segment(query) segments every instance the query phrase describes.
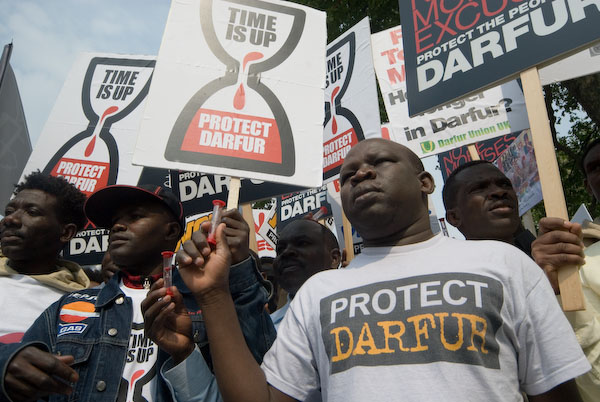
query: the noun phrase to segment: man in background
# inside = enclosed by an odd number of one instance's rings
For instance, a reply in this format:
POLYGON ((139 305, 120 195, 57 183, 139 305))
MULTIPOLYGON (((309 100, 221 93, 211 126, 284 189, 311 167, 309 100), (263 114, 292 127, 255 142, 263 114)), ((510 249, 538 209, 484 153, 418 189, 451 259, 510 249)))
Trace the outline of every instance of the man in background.
POLYGON ((27 329, 44 310, 66 293, 86 289, 90 283, 82 268, 77 264, 60 258, 60 252, 65 246, 87 222, 83 209, 86 196, 63 178, 43 174, 38 171, 27 176, 15 188, 14 195, 5 208, 4 217, 0 222, 0 307, 0 343, 8 343, 19 342, 27 329))

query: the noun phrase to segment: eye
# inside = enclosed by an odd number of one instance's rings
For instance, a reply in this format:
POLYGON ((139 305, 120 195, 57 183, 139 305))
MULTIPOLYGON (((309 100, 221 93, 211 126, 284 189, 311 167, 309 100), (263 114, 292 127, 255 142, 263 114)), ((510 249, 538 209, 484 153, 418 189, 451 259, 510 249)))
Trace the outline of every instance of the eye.
POLYGON ((27 211, 28 215, 33 216, 38 216, 42 215, 42 211, 37 208, 28 208, 27 211))
POLYGON ((5 209, 4 215, 7 216, 13 213, 14 213, 14 208, 8 207, 6 208, 5 209))

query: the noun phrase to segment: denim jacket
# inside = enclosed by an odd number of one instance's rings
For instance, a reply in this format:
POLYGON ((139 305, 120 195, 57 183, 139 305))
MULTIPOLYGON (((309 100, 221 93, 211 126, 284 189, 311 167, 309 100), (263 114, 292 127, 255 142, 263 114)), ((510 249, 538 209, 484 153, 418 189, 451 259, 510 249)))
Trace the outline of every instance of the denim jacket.
MULTIPOLYGON (((51 395, 49 401, 116 401, 128 350, 133 311, 131 299, 125 296, 119 288, 120 276, 115 275, 106 285, 65 295, 43 312, 25 334, 21 343, 0 346, 1 392, 0 401, 10 401, 5 392, 4 380, 8 364, 13 356, 25 347, 32 345, 55 354, 72 355, 75 360, 72 366, 79 374, 79 381, 75 384, 72 395, 51 395), (86 302, 95 304, 95 312, 87 313, 89 317, 74 323, 61 322, 60 313, 62 307, 73 302, 86 302)), ((266 295, 252 257, 230 268, 230 289, 243 332, 250 350, 259 364, 276 337, 269 315, 264 310, 266 295)), ((184 302, 192 319, 193 338, 210 365, 207 337, 200 310, 193 296, 176 271, 173 281, 183 295, 184 302)), ((172 401, 173 397, 163 378, 159 373, 155 401, 172 401)), ((170 356, 159 350, 156 367, 160 368, 170 356)))

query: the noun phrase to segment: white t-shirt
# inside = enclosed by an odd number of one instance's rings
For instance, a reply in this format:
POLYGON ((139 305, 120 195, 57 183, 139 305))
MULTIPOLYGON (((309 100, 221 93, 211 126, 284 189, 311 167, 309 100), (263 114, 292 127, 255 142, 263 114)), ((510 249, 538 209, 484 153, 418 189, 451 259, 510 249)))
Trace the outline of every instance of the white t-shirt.
POLYGON ((65 294, 65 292, 44 284, 27 275, 17 274, 5 276, 0 276, 0 343, 14 343, 19 342, 26 331, 33 323, 43 311, 65 294))
POLYGON ((127 386, 127 395, 126 399, 120 399, 124 393, 123 389, 120 389, 118 402, 142 401, 141 396, 148 402, 152 402, 156 394, 157 378, 157 369, 155 364, 158 356, 158 346, 150 339, 145 336, 144 331, 144 321, 141 309, 141 303, 146 297, 148 289, 137 289, 126 287, 121 280, 120 288, 126 295, 132 299, 133 313, 132 327, 121 387, 127 386))
POLYGON ((275 343, 265 356, 262 366, 270 385, 301 401, 313 390, 321 388, 324 401, 521 401, 521 390, 532 395, 540 394, 589 370, 588 364, 542 270, 518 249, 503 243, 492 241, 460 241, 438 235, 427 241, 407 246, 367 248, 345 269, 324 271, 310 278, 296 295, 279 329, 275 343))

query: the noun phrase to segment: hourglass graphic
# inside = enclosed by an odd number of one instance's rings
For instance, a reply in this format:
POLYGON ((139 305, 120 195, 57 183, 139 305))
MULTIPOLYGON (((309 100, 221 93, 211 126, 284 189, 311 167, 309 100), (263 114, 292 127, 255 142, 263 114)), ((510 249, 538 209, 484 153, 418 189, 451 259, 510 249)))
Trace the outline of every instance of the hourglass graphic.
POLYGON ((258 0, 232 0, 224 1, 200 0, 200 22, 203 35, 211 51, 226 68, 223 76, 209 82, 196 92, 182 110, 172 129, 165 152, 165 159, 173 161, 191 163, 291 176, 295 173, 295 149, 292 131, 287 113, 277 96, 261 79, 262 74, 282 64, 293 52, 300 40, 304 28, 306 15, 305 11, 279 4, 273 4, 258 0))
POLYGON ((338 148, 329 145, 341 137, 350 135, 350 140, 343 142, 355 145, 364 139, 364 133, 359 121, 352 111, 342 106, 342 99, 347 90, 351 80, 354 67, 356 44, 355 34, 352 32, 328 49, 326 59, 328 64, 326 82, 325 117, 323 125, 324 129, 324 180, 338 174, 345 154, 338 152, 338 148))
POLYGON ((122 59, 98 57, 91 59, 85 76, 82 88, 82 109, 89 122, 87 128, 66 142, 49 161, 42 172, 65 177, 87 195, 107 185, 116 183, 119 166, 119 154, 116 141, 110 131, 112 124, 124 118, 140 104, 148 92, 155 60, 122 59))

